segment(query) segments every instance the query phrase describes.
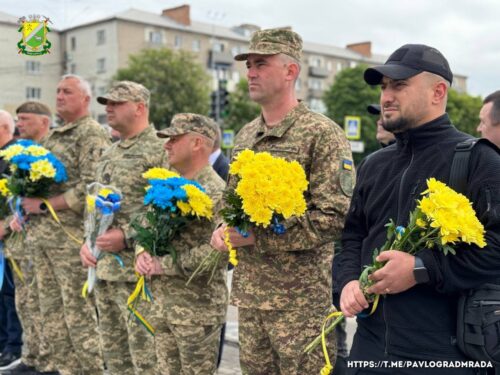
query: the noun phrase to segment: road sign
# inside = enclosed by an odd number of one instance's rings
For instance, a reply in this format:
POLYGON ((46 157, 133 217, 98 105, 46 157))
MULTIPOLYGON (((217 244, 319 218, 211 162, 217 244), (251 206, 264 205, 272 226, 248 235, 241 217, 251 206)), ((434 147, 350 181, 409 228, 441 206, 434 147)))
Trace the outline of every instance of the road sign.
POLYGON ((352 140, 359 140, 361 136, 361 118, 358 116, 345 116, 344 123, 344 127, 347 139, 352 140))
POLYGON ((221 147, 224 149, 229 149, 234 147, 234 130, 226 129, 228 130, 223 130, 222 137, 221 147))
POLYGON ((352 152, 355 153, 363 153, 365 149, 365 145, 363 141, 350 141, 351 149, 352 152))

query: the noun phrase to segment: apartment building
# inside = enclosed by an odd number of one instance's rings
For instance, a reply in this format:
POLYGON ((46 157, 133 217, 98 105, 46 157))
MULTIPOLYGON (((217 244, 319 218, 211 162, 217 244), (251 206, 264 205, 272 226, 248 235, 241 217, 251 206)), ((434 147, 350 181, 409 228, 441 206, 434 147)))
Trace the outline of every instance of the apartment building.
MULTIPOLYGON (((51 54, 40 57, 28 57, 10 53, 0 61, 0 82, 5 89, 0 91, 0 105, 9 110, 28 98, 44 101, 53 108, 55 101, 55 89, 59 75, 67 73, 78 74, 90 81, 95 96, 104 94, 117 70, 127 66, 129 55, 137 53, 144 49, 164 47, 191 52, 213 78, 214 89, 218 79, 227 79, 230 92, 247 71, 244 63, 234 61, 233 56, 247 49, 250 35, 259 26, 244 24, 230 28, 191 20, 189 4, 178 7, 165 9, 160 15, 136 9, 130 9, 92 22, 76 25, 60 31, 54 30, 49 34, 52 42, 51 54)), ((314 110, 323 112, 325 107, 321 99, 323 93, 333 82, 337 73, 343 69, 362 63, 373 65, 383 63, 388 57, 372 53, 370 42, 351 44, 344 48, 305 41, 301 73, 296 86, 298 97, 304 100, 314 110)), ((15 49, 20 33, 15 38, 11 36, 17 24, 17 17, 0 12, 0 31, 4 37, 0 42, 3 51, 15 49)), ((91 112, 99 122, 105 123, 104 107, 93 102, 91 112)), ((453 86, 460 91, 466 91, 466 77, 457 75, 453 86)))

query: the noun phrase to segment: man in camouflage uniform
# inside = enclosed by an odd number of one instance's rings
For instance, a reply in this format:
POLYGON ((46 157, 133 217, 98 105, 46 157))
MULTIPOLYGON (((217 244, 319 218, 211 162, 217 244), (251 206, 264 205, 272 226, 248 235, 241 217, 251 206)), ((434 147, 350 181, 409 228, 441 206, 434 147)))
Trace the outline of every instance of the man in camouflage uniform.
MULTIPOLYGON (((236 137, 234 155, 245 149, 251 149, 257 152, 269 152, 275 156, 298 161, 304 168, 310 187, 305 194, 307 209, 304 217, 285 220, 286 233, 280 235, 259 227, 252 229, 246 239, 233 228, 229 229, 231 243, 238 248, 239 263, 234 272, 231 303, 239 308, 240 361, 243 374, 261 375, 286 374, 314 374, 320 371, 324 363, 320 346, 309 356, 303 354, 304 347, 319 334, 322 321, 331 305, 331 274, 333 239, 339 236, 352 192, 354 176, 350 147, 340 127, 324 116, 313 112, 296 99, 294 85, 299 74, 302 44, 300 36, 287 29, 260 30, 252 35, 249 52, 235 56, 236 61, 246 60, 250 97, 261 105, 262 114, 243 128, 236 137)), ((224 241, 224 224, 213 233, 212 245, 220 251, 228 251, 224 241)), ((334 358, 335 336, 330 334, 328 346, 334 358)), ((233 176, 228 184, 235 186, 233 176)))
MULTIPOLYGON (((14 274, 16 293, 15 297, 16 307, 23 329, 23 350, 20 364, 12 369, 16 372, 32 370, 37 370, 44 373, 55 372, 55 366, 50 357, 50 346, 48 340, 43 336, 41 328, 42 322, 39 302, 38 287, 35 276, 34 262, 31 250, 20 238, 10 237, 5 240, 5 246, 10 257, 18 265, 21 275, 14 274), (23 277, 22 281, 19 276, 23 277)), ((29 101, 22 104, 16 109, 17 119, 17 127, 21 139, 29 139, 39 143, 48 134, 52 119, 52 113, 46 105, 39 102, 29 101)))
MULTIPOLYGON (((109 125, 120 133, 121 140, 113 144, 100 160, 97 166, 96 181, 119 189, 122 194, 121 209, 116 212, 112 226, 96 240, 96 245, 105 255, 97 261, 86 245, 82 246, 80 253, 82 262, 86 267, 96 267, 98 281, 95 288, 96 301, 99 314, 99 326, 103 347, 104 360, 110 375, 123 375, 132 374, 147 375, 155 373, 156 358, 153 345, 153 339, 146 329, 131 319, 127 307, 127 299, 134 290, 137 279, 134 272, 134 251, 131 243, 129 226, 134 215, 143 208, 144 187, 147 183, 141 175, 152 167, 160 167, 164 162, 163 142, 157 138, 154 128, 149 124, 149 92, 143 85, 130 81, 121 81, 114 84, 106 95, 96 99, 101 104, 106 105, 107 119, 109 125), (112 253, 118 255, 124 263, 122 268, 112 253)), ((148 317, 148 304, 144 304, 141 313, 148 317)))
MULTIPOLYGON (((67 182, 51 186, 51 195, 48 201, 55 211, 64 229, 56 222, 41 199, 35 198, 23 198, 22 207, 31 218, 25 227, 27 231, 26 243, 34 254, 36 277, 38 285, 43 334, 49 340, 54 361, 61 374, 102 374, 103 367, 94 306, 91 301, 81 298, 81 290, 86 277, 86 271, 82 268, 78 254, 79 245, 76 240, 83 238, 83 224, 82 217, 87 184, 93 181, 97 161, 109 144, 109 139, 104 129, 88 115, 91 96, 90 84, 77 76, 63 76, 57 87, 56 106, 57 112, 64 122, 62 126, 52 129, 43 142, 43 146, 50 150, 65 166, 68 177, 67 182), (75 240, 66 234, 71 233, 75 240)), ((14 229, 19 229, 18 222, 13 222, 14 229)))
MULTIPOLYGON (((198 274, 187 286, 186 283, 201 261, 211 253, 210 238, 213 228, 213 223, 206 219, 200 219, 190 223, 171 242, 177 253, 175 262, 171 255, 153 258, 149 253, 143 252, 138 254, 136 268, 139 273, 147 275, 158 275, 152 277, 151 285, 155 302, 155 313, 151 321, 155 329, 155 344, 160 374, 193 375, 212 375, 216 370, 221 330, 227 308, 226 264, 227 258, 221 259, 210 283, 210 272, 198 274)), ((209 164, 209 158, 216 135, 216 124, 207 117, 195 114, 182 113, 174 116, 170 127, 157 133, 159 137, 168 137, 165 147, 168 154, 170 165, 183 177, 196 181, 204 188, 214 204, 214 211, 216 213, 226 184, 209 164)))

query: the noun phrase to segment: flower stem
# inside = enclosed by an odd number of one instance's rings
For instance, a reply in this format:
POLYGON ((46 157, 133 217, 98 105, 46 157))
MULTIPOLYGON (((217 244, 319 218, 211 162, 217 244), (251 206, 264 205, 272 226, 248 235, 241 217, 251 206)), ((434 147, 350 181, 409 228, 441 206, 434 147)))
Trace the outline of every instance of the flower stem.
MULTIPOLYGON (((308 344, 304 350, 304 353, 310 354, 321 342, 322 338, 322 335, 320 334, 309 344, 308 344)), ((325 330, 325 336, 326 336, 333 331, 338 324, 345 319, 343 312, 342 314, 335 319, 325 330)))

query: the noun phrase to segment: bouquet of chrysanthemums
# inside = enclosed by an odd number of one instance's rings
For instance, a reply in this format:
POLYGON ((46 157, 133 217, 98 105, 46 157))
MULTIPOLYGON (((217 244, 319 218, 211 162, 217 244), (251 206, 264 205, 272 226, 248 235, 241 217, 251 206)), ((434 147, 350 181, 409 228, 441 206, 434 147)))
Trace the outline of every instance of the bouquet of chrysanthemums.
MULTIPOLYGON (((136 242, 137 252, 146 251, 152 256, 160 256, 171 255, 175 263, 177 256, 176 248, 172 245, 173 238, 190 222, 198 218, 212 219, 213 202, 210 197, 205 193, 205 189, 197 182, 181 177, 176 173, 163 168, 151 168, 143 174, 143 178, 147 179, 148 183, 144 199, 145 213, 139 215, 132 221, 131 225, 135 232, 133 238, 136 242)), ((137 298, 140 294, 145 300, 151 300, 151 295, 147 287, 144 276, 139 276, 135 290, 127 301, 128 309, 150 332, 155 332, 136 309, 137 298)))
MULTIPOLYGON (((114 213, 120 209, 122 196, 120 191, 116 188, 112 186, 103 185, 99 183, 95 182, 87 185, 86 206, 86 210, 84 223, 85 235, 85 241, 88 248, 94 257, 99 259, 101 255, 101 251, 96 245, 96 239, 108 229, 112 222, 114 217, 114 213)), ((84 286, 82 293, 84 297, 93 290, 96 279, 96 269, 89 266, 87 280, 84 286)))
MULTIPOLYGON (((225 208, 220 211, 220 215, 228 227, 233 227, 244 237, 248 236, 248 230, 254 226, 269 227, 275 234, 283 234, 286 230, 283 221, 293 216, 298 217, 304 215, 306 208, 304 193, 309 185, 303 167, 296 161, 288 161, 280 157, 275 157, 267 152, 260 152, 256 153, 247 149, 241 152, 230 165, 229 174, 236 176, 237 182, 236 187, 228 189, 224 195, 225 208)), ((221 253, 214 250, 202 262, 192 277, 201 271, 214 270, 221 257, 221 253)), ((226 231, 225 242, 229 250, 229 262, 235 266, 238 262, 236 250, 231 245, 228 232, 226 231)))
POLYGON ((0 151, 0 157, 3 157, 9 164, 11 174, 7 178, 7 187, 11 193, 11 195, 8 200, 11 211, 23 222, 23 211, 21 207, 21 197, 26 197, 47 198, 51 186, 55 183, 61 183, 67 180, 66 170, 62 162, 48 150, 33 141, 21 139, 17 141, 5 149, 0 151))
POLYGON ((131 224, 135 232, 134 239, 138 245, 153 256, 163 256, 169 254, 175 259, 177 255, 175 249, 171 243, 174 236, 189 222, 197 218, 204 218, 211 219, 213 202, 200 184, 194 181, 181 177, 176 173, 163 168, 152 168, 142 175, 148 182, 144 199, 146 210, 145 214, 138 216, 131 224))
MULTIPOLYGON (((370 314, 374 312, 378 303, 379 295, 370 294, 367 290, 375 283, 368 276, 384 266, 385 262, 378 262, 376 259, 380 252, 392 249, 399 250, 413 255, 423 248, 435 249, 446 254, 457 254, 453 246, 459 243, 474 244, 480 248, 486 247, 486 243, 484 239, 484 227, 478 219, 470 201, 463 195, 455 191, 443 183, 431 177, 427 182, 427 189, 422 194, 423 198, 417 202, 417 206, 409 216, 409 222, 406 227, 398 226, 391 219, 387 225, 387 240, 381 248, 374 251, 372 264, 365 267, 359 279, 361 288, 367 300, 373 304, 370 314)), ((336 318, 328 328, 323 327, 323 334, 318 337, 306 347, 305 351, 309 353, 322 341, 322 336, 331 332, 344 317, 341 312, 336 312, 330 315, 336 318)))

